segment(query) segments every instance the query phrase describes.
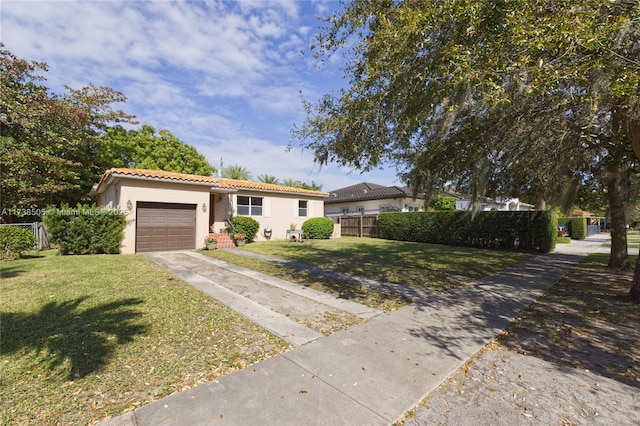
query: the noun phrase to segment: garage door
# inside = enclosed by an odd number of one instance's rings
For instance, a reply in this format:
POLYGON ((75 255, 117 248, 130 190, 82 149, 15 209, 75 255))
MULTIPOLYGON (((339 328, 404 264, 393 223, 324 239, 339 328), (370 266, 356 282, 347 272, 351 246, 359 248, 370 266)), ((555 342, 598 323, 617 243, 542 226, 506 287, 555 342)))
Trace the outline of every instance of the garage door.
POLYGON ((136 252, 189 249, 195 249, 196 215, 196 204, 190 204, 138 202, 136 214, 136 252))

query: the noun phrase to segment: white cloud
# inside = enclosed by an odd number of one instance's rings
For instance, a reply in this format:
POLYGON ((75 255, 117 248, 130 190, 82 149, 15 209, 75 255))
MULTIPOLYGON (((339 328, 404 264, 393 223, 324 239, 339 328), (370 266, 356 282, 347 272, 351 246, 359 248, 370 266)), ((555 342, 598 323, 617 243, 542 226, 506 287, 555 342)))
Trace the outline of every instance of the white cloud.
POLYGON ((187 2, 150 1, 44 1, 38 2, 3 0, 1 19, 2 39, 8 50, 22 58, 45 61, 49 64, 48 83, 55 92, 61 92, 64 84, 78 88, 89 83, 108 86, 123 92, 128 98, 125 110, 138 116, 140 123, 168 130, 184 141, 197 147, 215 165, 222 157, 227 165, 238 164, 248 168, 255 178, 263 174, 320 183, 328 190, 361 181, 365 177, 348 173, 334 165, 320 169, 314 164, 312 153, 298 149, 285 152, 291 126, 304 120, 299 91, 312 101, 341 82, 335 80, 336 71, 328 66, 324 70, 310 67, 311 57, 300 53, 307 47, 318 24, 313 15, 327 13, 338 4, 324 1, 305 2, 281 0, 262 0, 187 2))

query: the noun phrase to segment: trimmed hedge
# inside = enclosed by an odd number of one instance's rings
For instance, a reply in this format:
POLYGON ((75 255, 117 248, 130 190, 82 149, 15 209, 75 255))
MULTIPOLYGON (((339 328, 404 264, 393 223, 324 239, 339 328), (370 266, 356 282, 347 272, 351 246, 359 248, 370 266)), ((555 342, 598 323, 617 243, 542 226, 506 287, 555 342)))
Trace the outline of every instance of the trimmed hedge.
POLYGON ((570 228, 570 236, 572 239, 581 240, 585 239, 587 236, 587 222, 585 217, 579 217, 575 218, 572 218, 570 228))
POLYGON ((581 240, 587 238, 587 221, 585 217, 565 217, 558 219, 558 223, 567 226, 568 233, 571 239, 581 240))
POLYGON ((59 209, 49 208, 43 218, 50 241, 59 245, 60 254, 65 255, 104 254, 119 254, 126 224, 126 213, 118 210, 99 208, 95 206, 86 206, 79 205, 74 209, 64 206, 59 209))
POLYGON ((2 226, 0 229, 0 246, 2 250, 0 256, 2 260, 13 260, 19 258, 23 253, 33 249, 36 243, 35 236, 30 230, 16 226, 2 226))
POLYGON ((252 242, 259 231, 260 224, 256 220, 251 217, 245 216, 235 216, 232 220, 233 229, 234 233, 244 233, 246 236, 246 242, 252 242))
POLYGON ((473 218, 469 212, 458 211, 454 212, 381 212, 378 220, 381 238, 386 239, 485 248, 512 248, 536 249, 542 252, 553 251, 557 237, 557 215, 551 212, 511 212, 493 211, 479 212, 473 218))
POLYGON ((329 239, 333 232, 334 226, 334 222, 330 218, 322 217, 318 217, 314 218, 310 218, 303 223, 302 228, 304 234, 304 238, 311 239, 329 239))

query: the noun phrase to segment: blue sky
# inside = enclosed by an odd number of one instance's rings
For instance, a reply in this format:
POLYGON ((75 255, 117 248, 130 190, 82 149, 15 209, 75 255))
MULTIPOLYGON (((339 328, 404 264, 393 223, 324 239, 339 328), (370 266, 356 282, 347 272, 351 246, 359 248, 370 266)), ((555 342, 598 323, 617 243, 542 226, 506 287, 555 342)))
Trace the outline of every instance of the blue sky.
POLYGON ((0 2, 1 38, 7 49, 19 57, 48 62, 47 85, 56 93, 63 93, 65 84, 78 88, 91 84, 109 86, 124 93, 129 100, 121 108, 136 115, 140 123, 168 130, 185 142, 195 146, 213 165, 239 165, 247 168, 254 179, 266 174, 282 179, 296 179, 309 183, 314 181, 326 191, 365 181, 386 185, 400 184, 393 170, 387 169, 364 174, 334 165, 321 168, 314 164, 312 153, 294 145, 294 149, 287 153, 292 125, 303 123, 305 117, 299 93, 311 101, 343 85, 340 54, 327 59, 322 68, 306 49, 321 22, 315 16, 327 16, 340 4, 335 1, 249 1, 229 2, 209 1, 187 2, 152 1, 4 1, 0 2))

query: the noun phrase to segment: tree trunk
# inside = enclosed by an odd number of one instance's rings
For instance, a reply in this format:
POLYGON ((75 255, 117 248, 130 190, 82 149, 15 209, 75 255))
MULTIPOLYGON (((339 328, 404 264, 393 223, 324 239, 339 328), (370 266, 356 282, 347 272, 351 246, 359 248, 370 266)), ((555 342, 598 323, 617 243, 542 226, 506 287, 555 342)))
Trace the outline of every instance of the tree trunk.
POLYGON ((611 164, 607 166, 607 184, 609 204, 611 215, 611 252, 608 268, 625 269, 630 268, 630 263, 628 258, 625 215, 623 196, 620 186, 620 164, 611 164))
POLYGON ((636 261, 634 275, 631 286, 628 296, 633 302, 640 302, 640 254, 636 261))
MULTIPOLYGON (((636 157, 640 160, 640 100, 636 100, 622 120, 622 126, 633 150, 636 157)), ((636 261, 634 275, 628 297, 635 302, 640 302, 640 254, 636 261)))

